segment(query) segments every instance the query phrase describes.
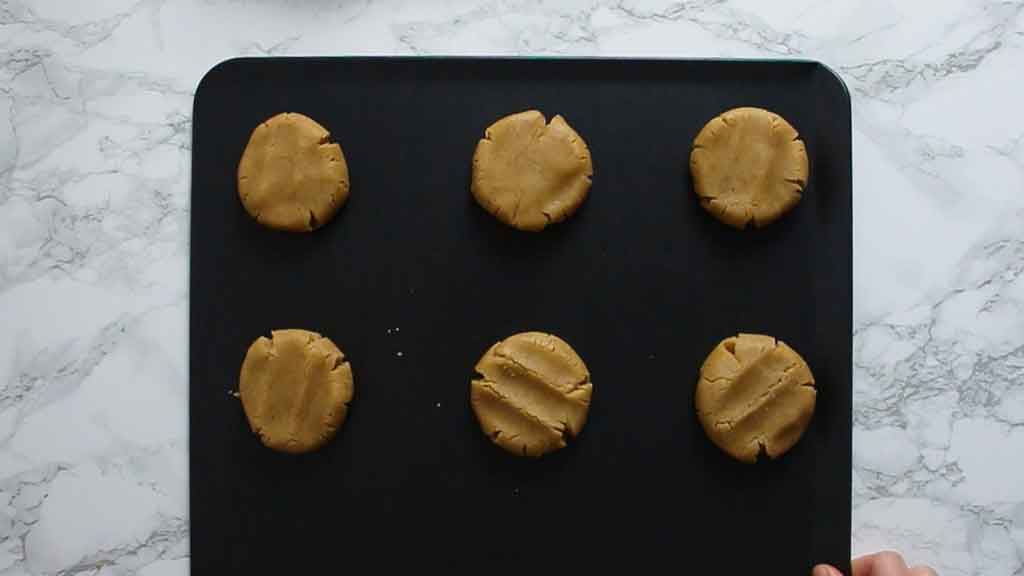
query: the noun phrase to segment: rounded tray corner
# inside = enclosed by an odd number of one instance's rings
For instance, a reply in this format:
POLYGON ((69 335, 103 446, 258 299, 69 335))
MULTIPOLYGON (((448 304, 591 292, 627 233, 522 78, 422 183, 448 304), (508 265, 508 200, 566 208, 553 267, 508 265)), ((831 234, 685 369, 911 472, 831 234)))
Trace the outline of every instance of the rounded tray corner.
POLYGON ((211 90, 214 85, 223 77, 230 76, 234 69, 254 59, 249 57, 234 57, 219 62, 209 69, 202 77, 198 83, 194 92, 193 105, 200 100, 205 93, 211 90))

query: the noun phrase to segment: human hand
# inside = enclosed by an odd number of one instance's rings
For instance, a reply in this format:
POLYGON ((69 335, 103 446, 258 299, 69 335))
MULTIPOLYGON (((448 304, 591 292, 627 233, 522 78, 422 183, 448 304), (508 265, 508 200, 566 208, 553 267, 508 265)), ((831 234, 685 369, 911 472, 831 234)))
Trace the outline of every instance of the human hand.
MULTIPOLYGON (((863 556, 852 560, 852 576, 937 576, 937 572, 926 566, 916 566, 908 568, 904 560, 900 554, 890 551, 885 551, 863 556)), ((835 568, 827 565, 819 565, 813 569, 812 576, 842 576, 841 572, 835 568)))

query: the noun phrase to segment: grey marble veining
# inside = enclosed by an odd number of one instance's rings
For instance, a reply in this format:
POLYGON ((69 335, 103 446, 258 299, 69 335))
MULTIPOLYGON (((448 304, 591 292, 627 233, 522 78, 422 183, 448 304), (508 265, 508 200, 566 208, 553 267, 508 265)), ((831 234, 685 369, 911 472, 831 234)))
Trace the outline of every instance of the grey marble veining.
POLYGON ((1024 2, 977 0, 898 1, 620 0, 425 2, 414 0, 0 0, 0 576, 31 574, 186 574, 188 569, 187 472, 187 278, 191 99, 201 75, 219 61, 237 55, 304 54, 526 54, 790 57, 819 58, 843 75, 853 94, 855 135, 855 406, 854 549, 860 553, 891 546, 947 575, 1024 575, 1024 132, 1022 62, 1024 54, 1024 2))

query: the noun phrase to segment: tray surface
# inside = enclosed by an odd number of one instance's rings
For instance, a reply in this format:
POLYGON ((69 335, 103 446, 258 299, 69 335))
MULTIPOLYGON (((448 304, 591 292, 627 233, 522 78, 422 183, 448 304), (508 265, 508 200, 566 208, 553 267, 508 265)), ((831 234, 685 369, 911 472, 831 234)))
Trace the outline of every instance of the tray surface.
POLYGON ((847 567, 850 549, 852 277, 851 145, 849 96, 835 75, 814 62, 357 58, 277 59, 236 59, 217 66, 202 80, 194 102, 190 303, 190 509, 192 574, 289 574, 324 570, 452 567, 477 571, 527 569, 541 573, 629 564, 702 573, 806 574, 817 561, 847 567), (779 460, 748 466, 733 462, 706 439, 693 412, 693 392, 700 363, 718 340, 741 331, 772 334, 792 345, 809 363, 819 384, 817 410, 800 444, 779 460), (569 448, 539 460, 512 458, 482 435, 467 402, 473 365, 490 344, 525 329, 547 331, 566 339, 588 364, 595 387, 589 423, 569 448), (296 457, 267 451, 249 430, 239 401, 231 396, 246 349, 254 338, 289 326, 319 331, 333 339, 353 362, 356 398, 336 439, 317 453, 296 457), (469 192, 471 155, 485 128, 502 115, 531 108, 563 116, 585 138, 594 159, 591 195, 576 216, 537 235, 508 229, 476 205, 469 192), (709 217, 695 200, 688 170, 689 144, 706 121, 730 107, 762 106, 787 117, 806 141, 811 178, 803 200, 793 212, 766 229, 738 232, 709 217), (283 110, 305 113, 327 127, 342 146, 351 172, 352 196, 333 222, 311 234, 278 233, 262 228, 245 213, 236 196, 235 169, 253 127, 283 110))

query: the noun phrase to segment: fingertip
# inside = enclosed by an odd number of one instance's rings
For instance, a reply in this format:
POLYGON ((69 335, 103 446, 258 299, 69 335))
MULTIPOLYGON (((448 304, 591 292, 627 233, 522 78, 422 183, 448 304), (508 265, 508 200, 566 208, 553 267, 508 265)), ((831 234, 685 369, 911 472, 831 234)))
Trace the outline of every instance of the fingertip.
POLYGON ((812 570, 812 576, 842 576, 842 574, 835 568, 831 566, 822 564, 815 566, 812 570))
POLYGON ((852 562, 852 572, 853 576, 869 576, 873 574, 905 574, 907 571, 907 566, 900 554, 891 550, 887 550, 871 554, 865 555, 854 559, 852 562))
POLYGON ((880 568, 885 568, 891 571, 901 570, 906 571, 907 569, 907 565, 902 555, 897 552, 891 550, 887 550, 876 553, 876 565, 880 568))

